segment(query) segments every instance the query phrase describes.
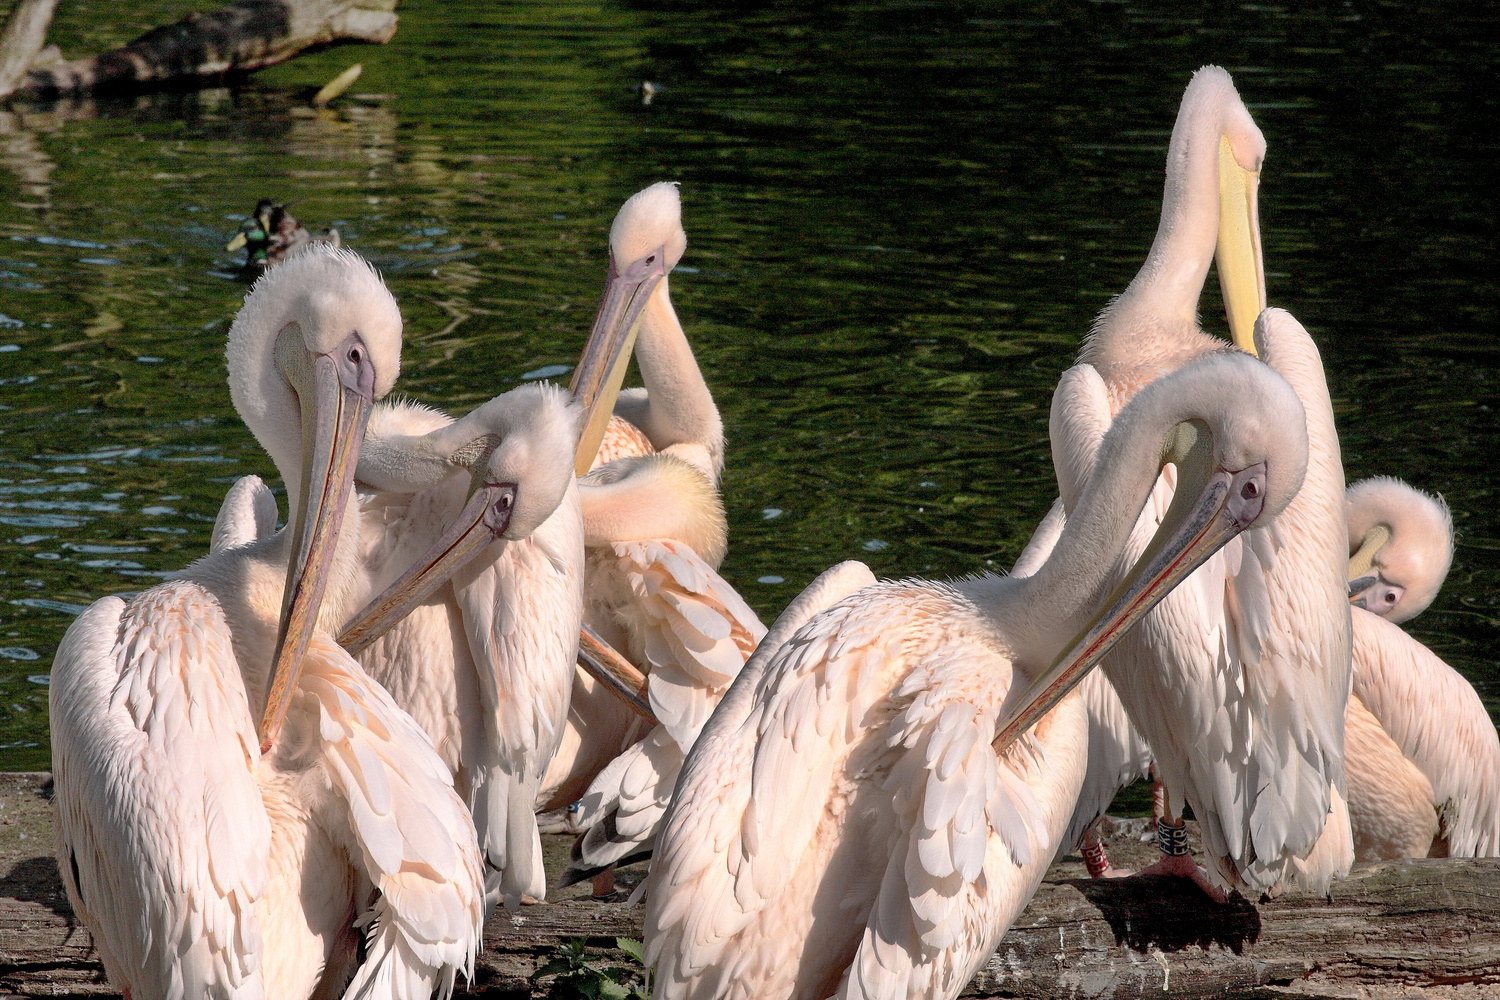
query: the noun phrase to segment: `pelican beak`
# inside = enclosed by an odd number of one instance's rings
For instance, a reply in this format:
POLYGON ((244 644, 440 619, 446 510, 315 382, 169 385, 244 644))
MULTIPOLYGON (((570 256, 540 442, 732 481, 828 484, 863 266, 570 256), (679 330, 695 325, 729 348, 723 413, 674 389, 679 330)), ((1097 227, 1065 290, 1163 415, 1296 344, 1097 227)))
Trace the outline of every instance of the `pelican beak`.
POLYGON ((619 268, 612 252, 607 283, 586 345, 570 386, 574 398, 584 409, 583 431, 575 460, 575 474, 583 476, 591 467, 601 443, 627 368, 645 305, 665 276, 666 247, 658 248, 619 268))
POLYGON ((1217 247, 1215 258, 1231 336, 1238 347, 1254 355, 1253 331, 1255 320, 1265 308, 1266 298, 1263 265, 1258 220, 1258 194, 1259 172, 1245 169, 1235 159, 1227 136, 1221 136, 1219 150, 1219 182, 1220 204, 1217 247))
POLYGON ((439 586, 450 578, 494 541, 501 539, 509 525, 518 488, 516 484, 479 484, 462 510, 439 539, 405 572, 367 605, 341 632, 337 641, 352 655, 356 656, 404 618, 439 586))
POLYGON ((226 251, 233 252, 238 250, 245 246, 247 242, 247 236, 245 231, 241 229, 229 242, 226 246, 226 251))
POLYGON ((301 509, 294 531, 270 686, 259 732, 262 754, 269 752, 285 718, 310 636, 315 626, 344 515, 352 488, 360 448, 373 401, 374 373, 367 356, 351 370, 342 369, 334 355, 344 353, 342 347, 334 353, 310 357, 312 405, 303 405, 303 455, 301 509))
POLYGON ((1190 424, 1177 428, 1178 445, 1186 445, 1186 453, 1166 457, 1179 464, 1178 490, 1155 536, 1124 581, 1102 603, 1099 611, 1013 703, 1016 707, 1004 713, 993 746, 997 753, 1002 752, 1075 687, 1124 634, 1174 588, 1260 515, 1265 497, 1265 469, 1263 464, 1235 473, 1211 469, 1211 443, 1190 424), (1204 484, 1194 492, 1193 483, 1204 484))
POLYGON ((1350 580, 1348 584, 1348 599, 1351 604, 1365 606, 1363 599, 1365 594, 1379 582, 1379 576, 1371 574, 1350 580))

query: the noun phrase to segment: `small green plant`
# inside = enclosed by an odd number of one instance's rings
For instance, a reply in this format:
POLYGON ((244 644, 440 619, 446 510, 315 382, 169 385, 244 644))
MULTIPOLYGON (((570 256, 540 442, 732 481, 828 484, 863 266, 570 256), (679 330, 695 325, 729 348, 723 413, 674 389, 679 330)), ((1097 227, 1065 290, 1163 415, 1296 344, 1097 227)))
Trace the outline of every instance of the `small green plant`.
POLYGON ((588 961, 586 938, 577 938, 559 946, 553 956, 530 975, 533 982, 552 976, 546 996, 550 1000, 576 1000, 580 998, 597 998, 601 1000, 649 1000, 651 992, 650 972, 644 968, 644 951, 641 942, 626 938, 616 938, 616 947, 640 965, 640 969, 602 966, 588 961))

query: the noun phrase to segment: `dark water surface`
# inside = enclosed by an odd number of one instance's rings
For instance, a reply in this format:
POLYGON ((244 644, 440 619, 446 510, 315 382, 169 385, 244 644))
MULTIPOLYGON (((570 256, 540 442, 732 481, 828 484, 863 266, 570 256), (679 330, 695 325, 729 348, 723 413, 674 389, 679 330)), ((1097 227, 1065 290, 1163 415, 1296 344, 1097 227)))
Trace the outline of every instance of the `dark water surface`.
MULTIPOLYGON (((327 50, 260 75, 240 90, 0 110, 0 770, 47 766, 47 666, 71 617, 96 597, 142 589, 205 551, 216 507, 235 476, 274 471, 230 408, 221 356, 229 320, 245 291, 222 245, 259 196, 289 200, 312 229, 333 225, 382 268, 406 315, 405 393, 460 412, 538 370, 576 359, 600 287, 608 222, 625 196, 657 179, 681 180, 689 248, 672 293, 724 415, 730 442, 725 487, 733 541, 724 571, 768 620, 817 572, 841 558, 862 557, 880 574, 957 575, 1010 564, 1054 494, 1045 427, 1051 389, 1098 309, 1134 275, 1156 228, 1165 147, 1179 97, 1193 69, 1209 61, 1229 67, 1269 143, 1261 200, 1270 299, 1299 315, 1323 349, 1351 478, 1392 473, 1449 498, 1461 536, 1445 593, 1410 629, 1473 680, 1494 712, 1500 709, 1500 526, 1495 485, 1500 269, 1496 267, 1500 30, 1494 14, 1357 2, 1300 5, 844 3, 512 3, 406 0, 392 45, 327 50), (332 110, 308 110, 308 90, 358 60, 366 75, 332 110), (634 88, 644 79, 666 88, 646 107, 634 88)), ((53 37, 71 54, 95 50, 204 3, 65 3, 53 37)), ((1208 327, 1224 328, 1214 281, 1201 304, 1208 327)))

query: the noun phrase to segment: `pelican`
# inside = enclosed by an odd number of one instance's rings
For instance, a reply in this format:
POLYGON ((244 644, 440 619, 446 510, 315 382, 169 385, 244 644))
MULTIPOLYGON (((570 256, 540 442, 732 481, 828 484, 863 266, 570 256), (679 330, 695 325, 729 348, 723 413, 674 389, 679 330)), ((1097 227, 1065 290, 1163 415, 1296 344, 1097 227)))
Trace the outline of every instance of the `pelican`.
MULTIPOLYGON (((1103 662, 1103 668, 1152 751, 1167 801, 1157 836, 1164 857, 1146 871, 1192 878, 1213 898, 1224 898, 1223 886, 1255 893, 1275 891, 1290 879, 1318 892, 1353 861, 1343 797, 1343 726, 1350 668, 1342 467, 1327 389, 1317 349, 1295 319, 1276 309, 1261 317, 1265 296, 1257 221, 1257 184, 1266 144, 1223 69, 1207 66, 1195 74, 1183 97, 1170 143, 1160 226, 1148 257, 1126 290, 1102 311, 1079 357, 1098 368, 1112 412, 1150 382, 1191 359, 1233 349, 1198 329, 1195 309, 1210 262, 1216 258, 1232 336, 1240 349, 1259 354, 1296 389, 1307 415, 1311 459, 1304 489, 1272 529, 1245 534, 1171 596, 1103 662), (1211 874, 1205 874, 1187 855, 1181 817, 1185 800, 1200 822, 1211 874)), ((1167 471, 1116 573, 1144 548, 1172 490, 1174 472, 1167 471)), ((1064 466, 1075 460, 1066 439, 1059 445, 1054 421, 1054 458, 1064 466)))
MULTIPOLYGON (((1144 609, 1238 531, 1269 522, 1285 506, 1301 482, 1308 452, 1300 403, 1285 381, 1248 356, 1203 358, 1147 386, 1119 413, 1099 447, 1096 466, 1046 562, 1027 578, 983 577, 947 584, 913 580, 871 584, 827 607, 774 648, 766 641, 689 754, 658 840, 646 894, 645 939, 659 1000, 718 997, 957 996, 1039 884, 1072 809, 1086 768, 1087 725, 1081 701, 1067 689, 1144 609), (1109 568, 1130 537, 1165 460, 1182 469, 1180 488, 1157 541, 1119 587, 1101 600, 1109 568), (1032 726, 1028 752, 1009 744, 1032 726)), ((1075 375, 1102 384, 1092 369, 1080 365, 1075 375)))
MULTIPOLYGON (((644 667, 653 727, 581 669, 576 675, 567 735, 546 782, 540 807, 549 810, 581 798, 577 822, 583 833, 563 885, 600 873, 620 861, 648 852, 684 758, 710 714, 766 630, 752 610, 716 570, 727 550, 727 525, 716 485, 723 465, 723 430, 719 414, 671 303, 666 273, 642 306, 635 352, 645 387, 619 391, 597 455, 586 431, 577 465, 592 469, 579 480, 586 549, 586 623, 601 637, 644 667)), ((665 254, 665 272, 676 266, 686 246, 677 185, 660 182, 633 195, 618 212, 610 233, 611 270, 631 274, 656 253, 665 254)), ((618 387, 625 353, 609 379, 618 387)))
POLYGON ((1348 573, 1351 602, 1394 623, 1405 622, 1421 613, 1434 600, 1451 564, 1453 525, 1446 503, 1393 477, 1375 477, 1349 486, 1345 496, 1350 555, 1348 573))
POLYGON ((56 853, 69 901, 92 935, 109 979, 135 1000, 164 997, 424 996, 451 992, 457 970, 471 971, 482 919, 482 861, 464 807, 428 738, 327 634, 344 616, 358 562, 359 510, 351 495, 352 475, 371 401, 388 392, 399 368, 401 321, 394 301, 373 269, 351 252, 314 246, 257 281, 230 329, 227 356, 235 406, 286 482, 290 512, 287 529, 207 556, 168 581, 130 598, 103 597, 76 620, 58 647, 50 696, 56 792, 56 853))
POLYGON ((1394 478, 1380 477, 1351 485, 1346 494, 1349 534, 1354 674, 1346 726, 1346 763, 1350 817, 1357 860, 1434 856, 1470 857, 1500 855, 1500 738, 1472 684, 1396 624, 1424 611, 1441 587, 1452 558, 1452 520, 1445 503, 1394 478))
MULTIPOLYGON (((580 414, 561 389, 537 383, 498 396, 458 419, 409 401, 374 406, 359 459, 362 543, 350 607, 366 607, 340 631, 339 640, 413 717, 433 742, 472 815, 489 869, 490 899, 518 907, 523 898, 543 899, 545 880, 532 803, 560 731, 558 718, 565 712, 581 605, 581 531, 571 465, 580 414), (484 523, 498 509, 506 514, 499 526, 484 523)), ((215 525, 215 545, 261 536, 276 521, 275 501, 263 484, 246 476, 230 489, 215 525)))

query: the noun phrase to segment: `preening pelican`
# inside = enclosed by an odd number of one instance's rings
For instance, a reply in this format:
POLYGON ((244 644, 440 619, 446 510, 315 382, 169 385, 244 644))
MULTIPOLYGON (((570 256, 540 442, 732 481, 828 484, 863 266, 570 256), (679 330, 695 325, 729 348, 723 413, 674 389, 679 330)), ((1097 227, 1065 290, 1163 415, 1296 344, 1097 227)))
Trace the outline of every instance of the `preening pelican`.
POLYGON ((1452 521, 1445 503, 1394 478, 1382 477, 1353 484, 1346 493, 1351 557, 1349 569, 1353 622, 1353 686, 1346 723, 1346 765, 1350 816, 1357 860, 1433 856, 1471 857, 1500 855, 1500 738, 1472 684, 1394 623, 1412 618, 1428 606, 1441 587, 1452 558, 1452 521))
MULTIPOLYGON (((1245 534, 1172 595, 1103 664, 1132 720, 1151 746, 1166 793, 1167 818, 1158 829, 1165 856, 1151 871, 1191 877, 1216 897, 1223 895, 1183 853, 1180 816, 1186 800, 1199 820, 1214 882, 1257 893, 1272 889, 1291 875, 1316 892, 1353 860, 1343 805, 1342 733, 1350 664, 1342 468, 1329 398, 1317 350, 1295 319, 1274 309, 1258 322, 1265 299, 1255 194, 1265 143, 1225 71, 1210 66, 1196 72, 1185 93, 1169 146, 1161 223, 1147 260, 1126 290, 1101 313, 1079 359, 1097 367, 1112 411, 1145 385, 1193 358, 1230 349, 1196 327, 1197 301, 1211 260, 1217 256, 1231 332, 1240 348, 1258 353, 1294 386, 1307 413, 1310 459, 1304 489, 1273 528, 1245 534)), ((1172 492, 1173 472, 1167 471, 1116 571, 1143 550, 1172 492)), ((1061 469, 1078 460, 1054 421, 1054 459, 1061 469)))
MULTIPOLYGON (((490 871, 491 894, 517 906, 523 896, 541 899, 546 887, 531 804, 559 735, 558 717, 565 712, 581 604, 581 534, 570 457, 577 441, 578 410, 557 388, 544 384, 521 387, 490 400, 458 420, 415 403, 379 404, 372 411, 357 473, 363 481, 362 560, 352 591, 366 608, 343 628, 338 639, 416 720, 436 745, 472 815, 490 871)), ((215 526, 216 545, 262 536, 275 521, 275 500, 259 480, 248 476, 230 488, 215 526)))
POLYGON ((583 538, 570 458, 577 442, 578 412, 561 390, 546 385, 523 387, 497 397, 458 420, 411 403, 376 409, 358 470, 366 507, 365 565, 373 606, 360 614, 369 631, 351 621, 339 638, 432 736, 471 810, 490 872, 490 890, 510 907, 545 898, 546 882, 533 806, 543 776, 561 738, 568 705, 582 606, 583 538), (485 513, 498 503, 512 505, 509 526, 502 534, 486 531, 485 513), (437 587, 412 587, 418 574, 430 574, 437 587), (407 587, 420 602, 395 597, 407 587))
MULTIPOLYGON (((1292 390, 1268 368, 1241 354, 1204 358, 1144 388, 1112 423, 1091 476, 1047 561, 1028 578, 986 577, 945 584, 914 580, 874 584, 842 598, 783 639, 780 621, 689 755, 658 839, 648 884, 644 934, 659 998, 957 996, 1034 891, 1071 813, 1086 766, 1086 721, 1080 700, 1067 689, 1153 600, 1242 528, 1264 524, 1284 507, 1301 483, 1308 452, 1300 407, 1292 390), (1182 486, 1155 545, 1123 584, 1101 600, 1110 566, 1131 534, 1164 461, 1178 460, 1182 486), (1024 749, 1005 743, 1033 727, 1024 749)), ((806 594, 788 615, 823 604, 806 594)))
POLYGON ((1375 477, 1349 486, 1345 497, 1350 556, 1348 571, 1350 602, 1395 623, 1407 621, 1426 609, 1437 594, 1451 564, 1453 549, 1453 524, 1446 502, 1392 477, 1375 477))
POLYGON ((59 868, 72 906, 93 937, 110 980, 137 1000, 164 997, 337 996, 353 972, 346 996, 409 997, 451 992, 457 969, 471 970, 482 919, 482 861, 462 804, 428 738, 325 632, 343 618, 359 559, 358 507, 351 495, 352 474, 371 401, 389 390, 399 367, 401 322, 396 305, 371 267, 348 251, 314 246, 257 281, 230 330, 228 360, 233 403, 288 485, 290 520, 286 530, 215 553, 126 602, 112 596, 95 602, 67 631, 54 663, 51 702, 59 868), (361 934, 365 961, 355 969, 361 934))
MULTIPOLYGON (((577 821, 584 832, 563 885, 649 850, 686 751, 766 630, 754 613, 716 570, 727 549, 727 524, 716 487, 723 460, 723 431, 719 414, 670 301, 669 278, 664 274, 642 306, 635 353, 645 387, 621 391, 604 434, 600 456, 581 455, 595 467, 579 481, 586 546, 586 623, 646 671, 646 695, 658 725, 645 732, 641 717, 581 670, 576 677, 567 738, 548 778, 548 809, 582 798, 577 821)), ((619 211, 610 232, 611 270, 630 274, 644 260, 664 251, 666 272, 676 265, 686 245, 677 186, 662 182, 635 194, 619 211)))

